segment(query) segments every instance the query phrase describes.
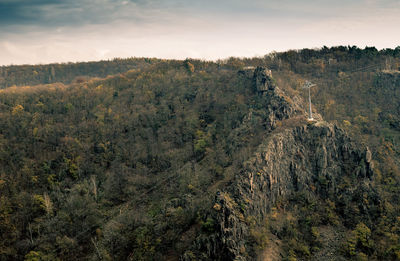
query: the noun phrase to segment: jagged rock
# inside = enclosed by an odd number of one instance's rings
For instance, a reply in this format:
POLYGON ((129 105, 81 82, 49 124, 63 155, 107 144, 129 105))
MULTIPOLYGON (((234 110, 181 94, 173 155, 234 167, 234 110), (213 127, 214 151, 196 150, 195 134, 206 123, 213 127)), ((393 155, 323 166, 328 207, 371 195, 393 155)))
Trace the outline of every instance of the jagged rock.
POLYGON ((266 91, 275 89, 276 86, 273 80, 271 70, 268 69, 263 67, 257 67, 254 72, 254 77, 256 88, 258 92, 264 92, 266 91))
MULTIPOLYGON (((305 123, 304 106, 303 102, 299 97, 288 98, 283 91, 273 84, 270 71, 258 66, 254 73, 254 79, 257 91, 261 92, 268 102, 263 112, 266 130, 270 135, 264 140, 250 159, 244 163, 242 169, 224 191, 217 193, 213 207, 208 214, 217 224, 215 232, 211 235, 200 235, 195 242, 192 250, 200 254, 192 258, 185 254, 183 260, 187 261, 201 257, 200 260, 254 260, 256 255, 248 244, 250 236, 249 218, 260 224, 265 220, 276 202, 288 199, 296 193, 300 192, 311 198, 328 199, 335 203, 340 193, 343 202, 337 202, 345 205, 354 198, 370 193, 375 197, 370 185, 370 181, 373 175, 373 168, 372 153, 368 148, 364 148, 352 141, 345 131, 332 124, 323 121, 319 114, 315 114, 317 121, 305 123), (346 176, 351 179, 357 179, 353 187, 349 187, 346 191, 339 185, 346 176), (286 121, 293 121, 289 125, 274 131, 279 121, 281 126, 286 121), (302 122, 299 118, 304 118, 302 122)), ((246 130, 256 114, 261 112, 250 110, 249 114, 242 121, 243 128, 239 128, 229 135, 236 136, 241 136, 241 129, 246 130)), ((361 202, 359 207, 365 214, 369 211, 366 205, 361 202)), ((232 146, 237 146, 233 141, 232 146)))
POLYGON ((238 74, 243 76, 248 79, 250 79, 254 81, 255 89, 260 93, 266 92, 266 91, 275 89, 276 86, 272 77, 272 73, 271 70, 267 69, 268 68, 257 66, 259 67, 248 66, 238 71, 238 74))
MULTIPOLYGON (((368 191, 370 180, 373 174, 373 169, 371 168, 372 156, 369 149, 362 149, 350 139, 346 132, 334 125, 324 122, 318 122, 317 124, 307 125, 302 125, 284 130, 273 134, 260 145, 253 157, 246 162, 241 172, 237 174, 229 189, 216 196, 215 203, 219 207, 213 210, 213 217, 218 225, 218 229, 213 240, 213 244, 207 246, 217 248, 207 251, 213 254, 208 257, 214 260, 253 260, 251 253, 246 253, 246 245, 249 235, 249 228, 245 221, 249 217, 254 217, 260 223, 264 220, 276 202, 286 198, 299 190, 312 197, 317 197, 335 199, 340 191, 338 185, 346 175, 356 175, 359 180, 359 186, 362 191, 368 191), (322 177, 327 182, 323 184, 318 184, 322 177)), ((358 189, 354 188, 354 190, 345 192, 351 194, 358 189)), ((369 211, 364 207, 364 211, 369 211)))

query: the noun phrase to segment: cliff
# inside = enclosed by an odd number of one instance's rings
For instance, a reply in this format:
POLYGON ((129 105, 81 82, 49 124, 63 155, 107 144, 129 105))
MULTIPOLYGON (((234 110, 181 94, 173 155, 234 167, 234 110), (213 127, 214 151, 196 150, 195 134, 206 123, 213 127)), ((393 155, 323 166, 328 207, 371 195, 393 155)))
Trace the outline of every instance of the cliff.
MULTIPOLYGON (((255 260, 262 249, 268 248, 271 252, 271 240, 266 244, 260 246, 260 240, 255 238, 271 237, 279 238, 279 231, 272 231, 271 227, 265 224, 279 205, 289 209, 293 208, 296 204, 293 198, 300 194, 309 201, 330 202, 337 207, 335 214, 346 219, 351 218, 347 210, 351 206, 358 209, 366 219, 370 219, 369 208, 379 200, 371 185, 371 180, 374 174, 374 167, 370 150, 352 141, 345 131, 332 124, 320 120, 313 123, 307 123, 295 113, 301 111, 299 102, 286 103, 287 99, 278 87, 268 89, 262 94, 271 97, 271 103, 265 109, 269 111, 272 124, 268 138, 264 140, 250 159, 244 163, 242 169, 226 188, 216 194, 213 209, 206 215, 208 221, 213 221, 215 231, 211 233, 204 233, 198 237, 192 249, 183 255, 182 260, 194 260, 193 256, 200 259, 225 260, 255 260), (360 194, 365 195, 370 201, 369 205, 360 199, 360 194), (276 121, 280 121, 281 128, 275 129, 276 121)), ((257 79, 257 72, 264 72, 256 68, 255 78, 257 79)), ((352 226, 344 223, 343 226, 352 226)))

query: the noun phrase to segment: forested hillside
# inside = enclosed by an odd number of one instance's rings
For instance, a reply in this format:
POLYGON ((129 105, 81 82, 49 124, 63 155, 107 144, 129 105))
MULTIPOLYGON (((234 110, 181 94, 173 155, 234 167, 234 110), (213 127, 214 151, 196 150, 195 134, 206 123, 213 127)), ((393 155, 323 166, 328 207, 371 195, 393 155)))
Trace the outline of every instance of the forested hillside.
POLYGON ((81 82, 93 77, 99 77, 103 78, 107 76, 125 72, 132 69, 137 69, 144 68, 149 65, 161 61, 153 58, 131 58, 129 59, 115 59, 110 61, 90 62, 73 63, 63 64, 33 65, 7 66, 0 66, 0 89, 13 86, 45 84, 60 82, 68 84, 74 82, 81 82))
POLYGON ((378 51, 372 47, 361 49, 354 47, 323 48, 316 50, 308 49, 269 54, 261 58, 232 58, 221 61, 133 59, 87 63, 0 67, 0 200, 0 260, 202 260, 231 258, 232 254, 245 260, 254 260, 275 252, 275 258, 287 260, 321 260, 333 243, 341 259, 368 260, 400 260, 400 146, 400 47, 378 51), (270 163, 287 162, 284 167, 277 166, 273 172, 281 178, 279 170, 298 169, 299 178, 277 179, 287 190, 269 188, 274 199, 267 203, 262 196, 268 187, 262 169, 270 163), (306 122, 306 91, 301 87, 306 79, 317 85, 311 91, 315 112, 322 115, 317 124, 306 122), (265 75, 269 89, 257 89, 258 65, 272 70, 272 77, 265 75), (229 243, 221 222, 230 228, 239 228, 247 233, 233 233, 241 244, 229 243), (319 160, 319 155, 330 155, 321 168, 331 167, 336 171, 319 173, 319 167, 306 165, 319 160), (258 194, 253 197, 241 198, 247 190, 258 194), (272 151, 271 160, 266 159, 264 151, 272 151), (276 144, 283 140, 288 147, 283 149, 276 144), (262 204, 269 204, 266 211, 257 209, 262 204), (256 185, 248 183, 249 172, 256 185))

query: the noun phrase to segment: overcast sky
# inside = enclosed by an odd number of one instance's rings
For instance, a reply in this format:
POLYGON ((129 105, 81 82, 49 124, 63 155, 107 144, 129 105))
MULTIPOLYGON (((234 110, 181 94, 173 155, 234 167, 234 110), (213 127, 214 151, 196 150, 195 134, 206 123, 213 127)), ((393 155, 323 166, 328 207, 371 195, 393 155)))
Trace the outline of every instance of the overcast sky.
POLYGON ((400 45, 400 0, 239 0, 0 0, 0 65, 102 60, 117 57, 138 57, 218 59, 233 56, 243 57, 262 56, 272 51, 340 45, 375 46, 379 49, 384 48, 394 48, 400 45))

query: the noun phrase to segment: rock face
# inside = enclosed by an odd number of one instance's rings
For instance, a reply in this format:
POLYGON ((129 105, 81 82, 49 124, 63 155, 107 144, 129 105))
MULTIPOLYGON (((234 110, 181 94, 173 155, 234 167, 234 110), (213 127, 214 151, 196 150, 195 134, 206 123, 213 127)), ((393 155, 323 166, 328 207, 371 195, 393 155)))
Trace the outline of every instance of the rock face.
MULTIPOLYGON (((269 89, 262 93, 268 99, 268 103, 264 109, 267 116, 265 120, 266 130, 274 130, 278 122, 300 115, 303 111, 301 107, 301 100, 289 100, 279 88, 275 87, 274 89, 269 89)), ((246 122, 247 118, 244 119, 246 122)))
POLYGON ((239 71, 238 74, 241 75, 245 76, 246 78, 251 79, 254 81, 254 85, 257 91, 257 92, 261 93, 266 92, 266 91, 275 89, 276 86, 272 77, 272 73, 271 70, 267 69, 268 68, 257 66, 259 67, 246 67, 239 71))
POLYGON ((249 227, 246 221, 249 217, 255 218, 260 224, 267 216, 271 209, 277 201, 287 198, 294 193, 301 191, 312 197, 330 198, 334 199, 339 193, 356 193, 357 187, 352 191, 340 191, 338 185, 345 176, 355 176, 359 181, 359 188, 368 190, 370 180, 373 174, 373 168, 371 158, 371 152, 367 149, 362 149, 352 142, 344 131, 331 124, 320 122, 314 125, 294 127, 272 135, 260 145, 253 157, 245 163, 242 172, 238 173, 228 190, 218 193, 216 197, 212 215, 217 224, 217 232, 208 238, 203 238, 201 243, 197 242, 199 248, 206 252, 209 258, 216 260, 252 260, 251 253, 246 253, 246 245, 249 235, 249 227))
MULTIPOLYGON (((299 121, 296 125, 271 132, 268 138, 264 140, 250 159, 244 163, 242 169, 226 189, 217 193, 213 207, 208 215, 215 221, 215 232, 201 235, 197 239, 190 253, 197 252, 196 258, 207 260, 255 260, 255 253, 248 249, 250 233, 249 219, 260 225, 267 217, 276 202, 287 199, 296 192, 303 192, 309 197, 335 200, 339 194, 346 195, 350 198, 358 191, 371 191, 370 181, 373 175, 373 164, 371 151, 353 142, 343 130, 332 124, 321 121, 311 124, 303 123, 299 121), (339 185, 345 177, 356 180, 356 187, 345 189, 339 185)), ((267 83, 268 75, 265 70, 257 68, 254 75, 258 89, 264 91, 263 95, 270 95, 271 101, 266 109, 271 117, 270 123, 292 118, 301 110, 300 105, 295 102, 290 103, 276 86, 272 87, 267 83)), ((182 256, 182 260, 195 260, 189 252, 182 256)), ((266 129, 270 131, 275 128, 266 129)))
MULTIPOLYGON (((275 129, 277 122, 297 116, 304 113, 304 109, 302 108, 303 100, 299 97, 289 98, 282 90, 275 85, 272 76, 271 70, 263 67, 257 67, 256 69, 252 68, 244 69, 238 72, 252 82, 252 86, 256 92, 267 100, 266 106, 263 109, 263 113, 266 115, 265 120, 265 125, 267 132, 275 129)), ((251 121, 251 115, 247 115, 243 121, 245 125, 247 121, 251 121)))
POLYGON ((257 67, 254 72, 255 85, 258 92, 264 92, 266 91, 275 89, 276 86, 272 78, 272 71, 262 67, 257 67))

